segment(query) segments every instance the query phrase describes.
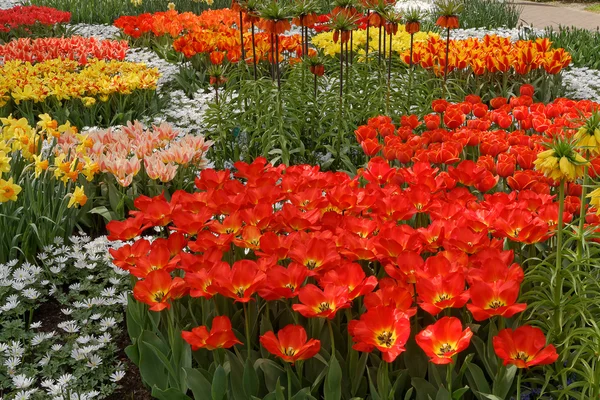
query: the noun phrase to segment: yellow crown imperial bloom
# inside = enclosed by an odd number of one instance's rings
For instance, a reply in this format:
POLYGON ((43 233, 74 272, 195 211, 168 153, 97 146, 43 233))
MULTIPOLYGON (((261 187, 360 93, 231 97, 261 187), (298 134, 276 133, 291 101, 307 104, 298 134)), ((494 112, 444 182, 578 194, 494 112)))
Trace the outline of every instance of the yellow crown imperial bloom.
POLYGON ((85 205, 87 201, 87 197, 84 192, 83 186, 78 186, 80 187, 76 187, 74 191, 70 196, 71 197, 67 206, 68 208, 77 207, 85 205))
POLYGON ((12 177, 7 181, 0 178, 0 203, 11 201, 16 201, 18 195, 22 190, 19 185, 13 183, 12 177))
POLYGON ((596 209, 596 213, 600 215, 600 188, 597 188, 590 193, 585 197, 590 198, 590 205, 595 207, 596 209))
POLYGON ((169 3, 168 4, 168 9, 172 11, 175 10, 175 4, 171 2, 169 3))
POLYGON ((587 119, 582 127, 580 127, 574 137, 578 146, 594 155, 600 154, 600 112, 594 111, 591 116, 587 119))
POLYGON ((550 149, 539 153, 536 160, 534 161, 535 169, 542 172, 546 176, 557 181, 565 180, 570 181, 574 181, 583 175, 585 165, 589 164, 587 160, 582 157, 575 149, 575 144, 562 139, 557 139, 550 145, 550 149))

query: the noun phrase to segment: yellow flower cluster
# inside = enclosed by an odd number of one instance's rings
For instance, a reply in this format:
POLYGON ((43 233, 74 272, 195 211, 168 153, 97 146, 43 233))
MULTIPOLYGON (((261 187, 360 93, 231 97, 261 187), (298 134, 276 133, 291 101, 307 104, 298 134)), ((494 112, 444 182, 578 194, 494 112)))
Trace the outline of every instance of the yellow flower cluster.
MULTIPOLYGON (((340 51, 340 44, 333 41, 333 31, 323 32, 312 37, 312 42, 317 48, 322 50, 324 55, 331 56, 336 56, 340 51)), ((400 25, 397 33, 393 36, 392 45, 392 49, 395 53, 399 54, 410 48, 410 34, 406 32, 404 26, 400 25)), ((366 30, 360 29, 353 32, 352 49, 359 54, 365 54, 364 49, 366 45, 366 30)), ((372 28, 369 32, 369 52, 378 51, 379 41, 379 33, 378 29, 372 28)), ((438 37, 437 33, 429 32, 419 32, 414 35, 414 42, 420 42, 425 41, 430 37, 438 37)), ((389 51, 389 41, 386 44, 386 52, 389 51)), ((389 40, 389 35, 387 35, 386 40, 389 40)))
MULTIPOLYGON (((11 116, 7 118, 0 118, 2 125, 0 137, 0 203, 17 200, 17 196, 21 191, 21 187, 13 182, 13 176, 6 180, 2 179, 3 174, 10 174, 11 170, 10 162, 13 158, 25 161, 24 171, 28 169, 33 170, 35 178, 39 178, 42 173, 50 168, 50 161, 39 154, 43 142, 59 141, 64 136, 77 135, 77 129, 68 122, 60 126, 47 113, 39 116, 37 127, 32 127, 25 118, 16 119, 11 116)), ((80 173, 84 175, 90 180, 98 169, 97 164, 74 161, 65 162, 64 156, 54 158, 53 176, 65 183, 71 179, 74 183, 78 178, 80 173)), ((85 204, 87 197, 82 196, 82 187, 78 187, 71 196, 68 207, 85 204)))
POLYGON ((565 180, 570 182, 574 181, 583 175, 584 171, 584 167, 589 162, 584 158, 571 146, 565 142, 555 143, 553 147, 538 154, 537 159, 534 161, 535 169, 540 171, 546 176, 557 181, 565 180))
POLYGON ((98 101, 107 101, 112 94, 130 94, 137 90, 155 90, 160 73, 155 69, 147 68, 145 64, 126 62, 114 60, 92 60, 87 64, 81 67, 77 61, 53 59, 33 65, 28 62, 16 60, 6 62, 0 69, 0 106, 4 106, 11 98, 17 105, 22 101, 32 100, 36 102, 41 102, 51 98, 60 101, 80 98, 86 106, 91 106, 98 101))

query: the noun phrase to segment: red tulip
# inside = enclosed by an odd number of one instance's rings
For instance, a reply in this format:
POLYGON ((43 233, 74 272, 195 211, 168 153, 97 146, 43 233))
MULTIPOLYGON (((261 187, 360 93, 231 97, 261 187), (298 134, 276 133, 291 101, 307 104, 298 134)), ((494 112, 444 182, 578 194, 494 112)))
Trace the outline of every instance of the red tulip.
POLYGON ((348 289, 344 286, 327 285, 323 291, 313 284, 309 284, 300 289, 298 298, 301 304, 295 304, 292 306, 293 310, 298 312, 308 318, 316 317, 333 319, 337 311, 341 309, 350 307, 350 303, 348 299, 348 289))
POLYGON ((272 354, 293 365, 296 361, 309 359, 316 355, 320 349, 320 341, 315 339, 311 339, 307 341, 307 335, 304 327, 297 325, 287 325, 278 332, 276 337, 273 331, 269 331, 260 337, 260 342, 263 347, 272 354))
POLYGON ((237 344, 243 344, 235 337, 230 320, 227 316, 218 316, 213 319, 211 328, 209 332, 206 326, 200 326, 192 329, 192 331, 182 331, 181 335, 184 340, 191 345, 192 350, 196 351, 201 348, 205 348, 208 350, 214 350, 220 348, 229 348, 237 344))
POLYGON ((506 282, 497 282, 493 283, 477 282, 469 288, 472 304, 467 304, 467 309, 473 314, 473 318, 477 321, 482 321, 496 315, 509 318, 516 314, 525 310, 527 306, 525 303, 516 303, 519 292, 520 284, 515 281, 510 281, 506 282))
POLYGON ((188 289, 184 280, 179 277, 173 279, 169 273, 164 270, 159 269, 148 273, 145 279, 137 281, 133 289, 133 295, 135 299, 151 306, 149 310, 156 311, 160 311, 171 306, 168 300, 177 299, 183 296, 188 289))
POLYGON ((414 337, 417 343, 422 350, 430 357, 430 361, 435 364, 448 364, 453 362, 452 357, 458 353, 464 350, 469 346, 471 338, 473 334, 468 326, 463 332, 461 320, 453 317, 443 317, 434 324, 429 326, 414 337))
POLYGON ((523 326, 514 330, 510 329, 505 329, 499 332, 498 336, 493 338, 493 346, 496 353, 503 361, 504 365, 512 364, 520 368, 527 368, 538 365, 545 365, 554 363, 558 359, 558 355, 553 345, 546 346, 546 339, 541 329, 529 326, 523 326))

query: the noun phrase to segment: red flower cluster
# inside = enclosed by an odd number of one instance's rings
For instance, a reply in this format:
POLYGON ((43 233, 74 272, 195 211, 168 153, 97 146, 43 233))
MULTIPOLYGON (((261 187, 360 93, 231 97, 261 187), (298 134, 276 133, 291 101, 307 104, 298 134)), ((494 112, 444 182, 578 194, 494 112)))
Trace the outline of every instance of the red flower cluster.
POLYGON ((12 8, 4 10, 0 10, 0 32, 7 32, 18 27, 36 25, 34 24, 51 25, 70 22, 71 17, 71 12, 61 11, 53 8, 40 6, 16 6, 12 8))
POLYGON ((88 59, 93 58, 107 60, 124 60, 128 47, 127 41, 104 40, 99 40, 95 38, 86 38, 78 36, 74 36, 69 38, 40 38, 36 39, 24 38, 11 41, 0 47, 0 54, 5 61, 12 60, 20 60, 32 63, 41 62, 51 59, 64 59, 77 60, 82 64, 86 64, 88 59))
MULTIPOLYGON (((292 309, 308 318, 333 318, 339 310, 349 307, 354 300, 361 298, 367 310, 359 319, 346 321, 358 351, 380 350, 385 360, 391 362, 402 352, 410 333, 409 318, 415 314, 417 305, 434 316, 445 308, 468 308, 477 320, 498 316, 509 317, 523 310, 525 305, 516 303, 523 272, 513 261, 513 251, 503 251, 504 237, 516 241, 514 233, 525 223, 536 227, 543 214, 542 208, 554 209, 553 197, 525 189, 511 194, 501 193, 479 197, 465 185, 460 185, 474 170, 457 167, 456 173, 442 171, 423 161, 406 168, 392 168, 381 158, 375 159, 353 179, 344 173, 323 172, 312 166, 272 166, 262 157, 251 163, 236 162, 236 172, 205 169, 196 181, 197 193, 176 192, 168 202, 163 196, 137 198, 133 216, 122 222, 114 221, 107 224, 111 239, 128 240, 155 226, 166 227, 171 233, 169 237, 156 239, 151 243, 143 239, 111 251, 115 264, 139 278, 133 294, 154 309, 168 307, 168 302, 184 294, 207 299, 220 295, 245 304, 259 296, 267 301, 298 298, 292 309), (225 255, 233 248, 241 248, 253 258, 237 260, 231 266, 225 255), (157 272, 161 272, 161 285, 153 284, 157 272), (165 279, 173 271, 184 278, 165 279), (307 277, 317 284, 306 284, 307 277)), ((445 363, 468 342, 468 332, 461 331, 442 344, 446 350, 431 361, 445 363)), ((270 335, 263 342, 271 352, 292 363, 302 344, 285 345, 270 335)), ((421 335, 424 349, 438 344, 424 339, 435 335, 438 328, 429 327, 421 335)), ((552 234, 552 228, 545 222, 540 241, 552 234)), ((525 240, 517 233, 517 240, 525 240)))

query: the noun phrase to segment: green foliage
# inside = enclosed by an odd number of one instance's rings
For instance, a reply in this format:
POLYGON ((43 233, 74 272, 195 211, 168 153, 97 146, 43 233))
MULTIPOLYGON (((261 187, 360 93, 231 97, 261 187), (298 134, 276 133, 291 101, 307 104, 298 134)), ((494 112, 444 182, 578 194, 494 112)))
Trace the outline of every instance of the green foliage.
POLYGON ((66 24, 59 23, 52 25, 46 25, 38 23, 32 24, 34 25, 20 26, 16 27, 7 32, 0 32, 0 44, 8 42, 14 39, 27 37, 27 38, 56 37, 71 37, 74 33, 74 29, 65 25, 66 24))
POLYGON ((486 28, 490 29, 503 27, 514 28, 518 25, 522 7, 512 1, 496 0, 464 0, 464 8, 459 18, 461 28, 486 28))

